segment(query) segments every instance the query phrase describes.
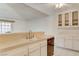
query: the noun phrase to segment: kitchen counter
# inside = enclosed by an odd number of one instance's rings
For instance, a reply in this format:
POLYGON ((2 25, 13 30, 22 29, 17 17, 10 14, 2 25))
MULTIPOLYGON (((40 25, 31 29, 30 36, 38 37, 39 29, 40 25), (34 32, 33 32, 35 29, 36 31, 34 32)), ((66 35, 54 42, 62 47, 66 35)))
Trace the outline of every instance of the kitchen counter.
POLYGON ((32 38, 34 39, 23 39, 15 40, 4 42, 0 42, 0 52, 3 52, 8 51, 12 49, 14 49, 18 47, 25 46, 23 45, 28 45, 38 42, 45 40, 44 38, 42 39, 32 38))
POLYGON ((42 32, 34 32, 33 35, 34 33, 34 38, 30 39, 27 38, 26 40, 27 35, 28 37, 28 33, 24 33, 26 32, 22 33, 18 33, 6 34, 0 35, 0 55, 5 55, 3 56, 8 55, 13 55, 11 56, 15 55, 19 56, 20 54, 21 56, 24 55, 22 56, 27 55, 27 56, 30 55, 45 55, 46 57, 47 53, 47 39, 53 37, 50 35, 46 35, 42 32))
POLYGON ((46 40, 47 39, 49 39, 55 36, 52 35, 45 35, 46 40))

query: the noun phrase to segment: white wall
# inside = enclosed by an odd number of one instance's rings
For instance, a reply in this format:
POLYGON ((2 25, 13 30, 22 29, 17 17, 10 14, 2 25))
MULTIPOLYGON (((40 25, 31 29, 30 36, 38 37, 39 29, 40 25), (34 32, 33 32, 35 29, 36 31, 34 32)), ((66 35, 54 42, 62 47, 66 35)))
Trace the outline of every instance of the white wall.
POLYGON ((29 26, 29 21, 28 20, 20 19, 11 19, 3 18, 3 20, 8 20, 12 21, 10 20, 14 21, 12 24, 12 32, 10 33, 21 32, 28 32, 30 27, 29 26))
POLYGON ((15 20, 15 22, 13 24, 13 32, 27 32, 29 29, 29 24, 28 26, 29 22, 28 21, 21 19, 22 20, 18 19, 20 20, 15 20))
POLYGON ((29 24, 28 26, 29 22, 27 20, 29 19, 25 19, 16 12, 16 10, 15 10, 7 5, 8 4, 3 3, 5 4, 0 4, 0 19, 9 20, 14 20, 15 22, 13 24, 13 28, 12 32, 23 32, 28 31, 29 27, 29 24))
MULTIPOLYGON (((16 21, 15 22, 13 25, 13 32, 23 32, 31 30, 36 31, 43 31, 49 33, 50 34, 54 33, 53 34, 56 32, 52 30, 55 30, 55 24, 54 26, 55 22, 55 18, 54 20, 55 16, 54 18, 55 14, 55 13, 52 12, 53 15, 45 18, 39 19, 33 19, 31 20, 25 19, 29 17, 32 18, 32 16, 28 16, 31 14, 27 15, 29 14, 26 15, 25 13, 24 16, 23 16, 18 13, 18 9, 16 8, 19 6, 17 6, 14 8, 13 9, 10 5, 9 7, 9 4, 0 4, 1 8, 0 6, 0 18, 4 18, 8 20, 8 19, 16 21), (2 6, 3 6, 3 7, 2 8, 2 6), (17 10, 17 11, 16 12, 16 10, 17 10), (26 16, 27 16, 27 17, 26 18, 26 16), (25 17, 25 18, 24 19, 24 17, 25 17)), ((34 13, 37 14, 35 16, 39 14, 34 13)), ((41 16, 43 15, 38 15, 41 16)), ((23 11, 23 9, 21 10, 23 11)), ((15 6, 15 5, 14 4, 14 6, 15 6)), ((26 9, 25 10, 26 12, 26 9)), ((44 8, 44 10, 45 10, 45 9, 44 8)), ((20 11, 19 10, 19 12, 20 12, 20 11)), ((24 13, 25 12, 23 12, 23 13, 24 13)), ((34 15, 33 14, 33 16, 34 16, 34 15)), ((38 18, 38 17, 37 16, 37 18, 38 18)))
POLYGON ((55 35, 56 33, 56 21, 55 17, 56 19, 55 15, 56 17, 55 13, 51 16, 49 16, 45 18, 32 20, 28 21, 30 22, 30 29, 33 31, 42 31, 50 35, 55 35))

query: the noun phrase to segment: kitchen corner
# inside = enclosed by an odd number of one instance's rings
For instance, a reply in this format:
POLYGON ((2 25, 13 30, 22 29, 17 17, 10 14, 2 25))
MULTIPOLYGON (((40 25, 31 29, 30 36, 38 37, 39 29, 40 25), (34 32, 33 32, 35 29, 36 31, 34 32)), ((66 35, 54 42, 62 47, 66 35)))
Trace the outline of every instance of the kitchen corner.
POLYGON ((22 56, 23 55, 23 56, 33 56, 34 55, 36 56, 37 55, 37 56, 47 56, 47 39, 50 38, 51 36, 44 36, 44 33, 41 32, 37 32, 35 33, 35 36, 37 36, 37 37, 34 37, 30 39, 26 39, 26 33, 14 33, 9 35, 4 35, 3 36, 2 35, 0 37, 2 39, 2 41, 0 41, 2 43, 0 43, 0 55, 6 55, 7 57, 8 55, 21 55, 22 56), (16 37, 15 39, 11 39, 13 38, 16 37), (9 39, 6 39, 6 38, 9 38, 9 39), (27 52, 25 53, 25 52, 27 52), (2 37, 2 38, 1 37, 2 37))

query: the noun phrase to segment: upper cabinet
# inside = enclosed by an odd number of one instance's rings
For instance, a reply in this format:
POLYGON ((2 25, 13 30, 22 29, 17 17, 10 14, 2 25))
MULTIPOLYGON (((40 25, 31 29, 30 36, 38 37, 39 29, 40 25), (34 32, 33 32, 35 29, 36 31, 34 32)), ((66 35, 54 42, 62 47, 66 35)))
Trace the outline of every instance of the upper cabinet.
POLYGON ((72 26, 78 26, 78 11, 74 11, 73 13, 72 11, 72 26))
POLYGON ((70 12, 65 12, 58 14, 58 26, 61 27, 71 27, 78 26, 79 21, 78 20, 78 11, 68 11, 70 12))
POLYGON ((58 19, 58 26, 62 26, 62 14, 59 14, 58 17, 59 21, 58 19))
POLYGON ((69 13, 65 13, 65 26, 69 26, 69 13))

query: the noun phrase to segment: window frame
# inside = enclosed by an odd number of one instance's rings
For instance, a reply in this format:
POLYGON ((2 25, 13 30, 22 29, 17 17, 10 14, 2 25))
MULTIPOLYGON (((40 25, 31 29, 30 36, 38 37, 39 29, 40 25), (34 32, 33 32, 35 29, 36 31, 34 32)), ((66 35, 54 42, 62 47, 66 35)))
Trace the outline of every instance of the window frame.
POLYGON ((0 34, 4 34, 11 33, 13 29, 13 22, 15 21, 4 20, 0 20, 0 24, 1 28, 0 30, 0 34), (2 24, 3 22, 4 24, 5 25, 2 24), (2 30, 5 29, 4 31, 2 30), (9 27, 8 28, 8 26, 9 26, 9 27), (5 28, 2 28, 3 27, 5 28))

